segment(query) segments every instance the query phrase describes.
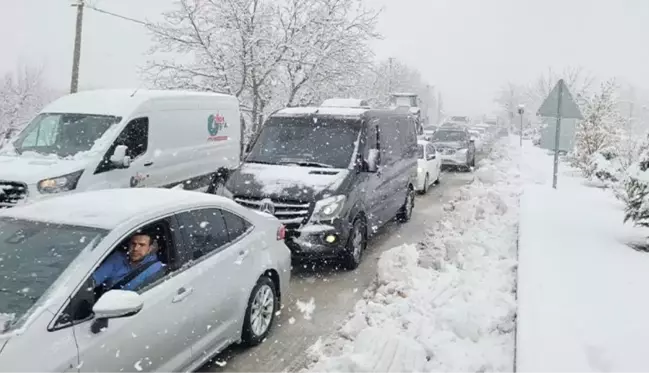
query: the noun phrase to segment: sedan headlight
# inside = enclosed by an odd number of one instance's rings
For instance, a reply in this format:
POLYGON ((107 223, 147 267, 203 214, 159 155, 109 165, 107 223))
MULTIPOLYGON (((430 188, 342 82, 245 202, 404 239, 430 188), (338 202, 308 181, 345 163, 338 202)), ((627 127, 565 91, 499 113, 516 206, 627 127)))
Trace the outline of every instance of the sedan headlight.
POLYGON ((313 213, 312 220, 317 221, 331 220, 338 217, 342 210, 343 209, 346 198, 344 195, 336 195, 338 196, 333 196, 322 199, 316 202, 313 213))
POLYGON ((84 170, 79 171, 57 177, 45 179, 38 182, 37 187, 38 191, 43 194, 51 194, 64 192, 69 191, 76 189, 79 180, 84 170))

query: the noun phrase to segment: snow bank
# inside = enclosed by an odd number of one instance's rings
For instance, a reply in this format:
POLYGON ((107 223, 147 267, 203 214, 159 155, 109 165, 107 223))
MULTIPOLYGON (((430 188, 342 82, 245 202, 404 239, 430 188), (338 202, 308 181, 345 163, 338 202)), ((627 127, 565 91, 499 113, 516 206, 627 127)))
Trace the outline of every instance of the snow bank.
POLYGON ((445 206, 445 218, 429 231, 425 240, 417 245, 401 245, 382 254, 378 263, 377 280, 356 305, 352 316, 336 335, 311 348, 316 362, 309 370, 326 372, 389 371, 393 372, 434 371, 509 371, 513 370, 514 352, 516 243, 520 181, 518 167, 518 144, 504 138, 494 149, 489 158, 481 162, 472 183, 459 189, 453 201, 445 206))
POLYGON ((538 149, 530 148, 525 150, 523 165, 525 179, 531 181, 524 188, 521 204, 520 237, 519 246, 520 257, 518 294, 517 371, 607 372, 620 371, 649 371, 645 342, 649 333, 649 298, 644 295, 649 283, 649 254, 632 250, 628 245, 635 242, 643 242, 649 234, 646 230, 623 224, 624 205, 607 190, 589 187, 583 178, 561 163, 557 190, 551 189, 552 171, 552 157, 538 149))

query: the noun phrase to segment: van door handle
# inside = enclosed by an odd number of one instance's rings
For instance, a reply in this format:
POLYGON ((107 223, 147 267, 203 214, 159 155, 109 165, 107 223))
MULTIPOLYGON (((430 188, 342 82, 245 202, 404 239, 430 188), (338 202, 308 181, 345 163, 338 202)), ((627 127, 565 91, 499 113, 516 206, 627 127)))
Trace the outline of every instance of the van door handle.
POLYGON ((147 167, 152 165, 155 163, 152 161, 150 161, 143 164, 145 165, 143 166, 147 167))
POLYGON ((192 294, 194 289, 190 287, 191 288, 189 288, 182 287, 178 289, 177 294, 172 299, 172 303, 177 303, 182 301, 192 294))

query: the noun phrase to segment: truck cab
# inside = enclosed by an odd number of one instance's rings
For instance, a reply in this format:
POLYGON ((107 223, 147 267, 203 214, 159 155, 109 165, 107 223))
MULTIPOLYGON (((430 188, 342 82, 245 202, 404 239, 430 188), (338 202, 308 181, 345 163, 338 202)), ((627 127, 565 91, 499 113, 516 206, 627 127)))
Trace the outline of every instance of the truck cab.
POLYGON ((420 101, 419 96, 414 93, 392 93, 390 96, 390 107, 396 108, 407 107, 410 113, 414 118, 417 125, 417 134, 422 136, 423 132, 423 120, 421 112, 420 101))

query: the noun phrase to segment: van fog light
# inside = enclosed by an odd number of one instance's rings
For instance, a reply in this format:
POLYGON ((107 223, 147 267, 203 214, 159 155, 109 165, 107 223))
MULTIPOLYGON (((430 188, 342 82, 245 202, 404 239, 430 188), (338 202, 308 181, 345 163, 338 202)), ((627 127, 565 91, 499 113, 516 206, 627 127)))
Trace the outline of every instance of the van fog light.
POLYGON ((325 236, 325 241, 330 244, 335 243, 337 239, 336 235, 330 234, 329 234, 325 236))

